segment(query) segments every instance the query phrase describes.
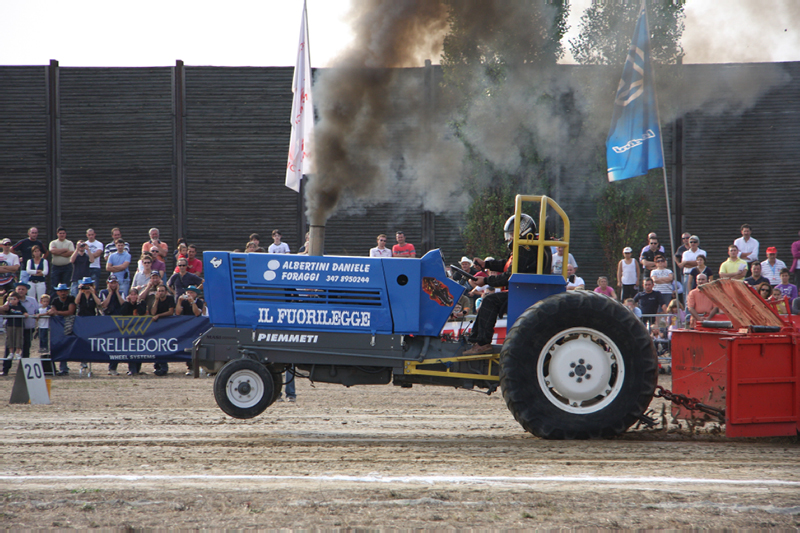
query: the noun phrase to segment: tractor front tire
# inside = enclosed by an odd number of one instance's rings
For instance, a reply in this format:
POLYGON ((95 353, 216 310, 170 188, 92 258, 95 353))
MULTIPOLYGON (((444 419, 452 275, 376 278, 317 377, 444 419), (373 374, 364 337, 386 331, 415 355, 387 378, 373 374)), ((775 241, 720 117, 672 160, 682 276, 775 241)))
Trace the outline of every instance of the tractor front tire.
POLYGON ((550 439, 573 439, 608 438, 621 434, 639 419, 649 406, 656 386, 658 361, 655 349, 645 326, 625 307, 612 299, 592 292, 570 291, 543 299, 525 311, 508 332, 500 357, 500 382, 504 398, 510 411, 525 430, 539 437, 550 439))
POLYGON ((227 414, 235 418, 244 419, 252 418, 262 413, 274 400, 275 389, 274 378, 264 365, 251 359, 237 359, 226 364, 216 376, 214 384, 214 396, 219 407, 227 414))

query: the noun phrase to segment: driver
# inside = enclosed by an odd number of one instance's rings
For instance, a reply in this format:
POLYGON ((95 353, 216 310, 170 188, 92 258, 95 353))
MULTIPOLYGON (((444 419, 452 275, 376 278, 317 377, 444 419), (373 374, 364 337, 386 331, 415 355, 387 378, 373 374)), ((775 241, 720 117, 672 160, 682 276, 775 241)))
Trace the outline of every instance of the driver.
MULTIPOLYGON (((486 295, 478 312, 474 326, 468 340, 474 346, 463 352, 463 355, 475 355, 493 353, 493 348, 491 343, 494 333, 494 328, 497 318, 507 312, 508 304, 508 292, 504 290, 486 295)), ((487 285, 494 287, 507 287, 511 275, 513 255, 510 255, 506 261, 484 261, 479 258, 474 258, 474 263, 482 268, 503 273, 499 275, 479 278, 475 281, 469 282, 473 287, 487 285)), ((537 248, 533 246, 519 246, 518 273, 537 273, 537 248)), ((528 214, 520 214, 520 237, 524 239, 528 235, 536 235, 537 228, 533 219, 528 214)), ((513 252, 513 242, 514 216, 511 216, 504 225, 504 236, 509 250, 513 252)), ((546 246, 544 250, 544 259, 543 272, 549 273, 551 268, 552 254, 550 247, 546 246)))

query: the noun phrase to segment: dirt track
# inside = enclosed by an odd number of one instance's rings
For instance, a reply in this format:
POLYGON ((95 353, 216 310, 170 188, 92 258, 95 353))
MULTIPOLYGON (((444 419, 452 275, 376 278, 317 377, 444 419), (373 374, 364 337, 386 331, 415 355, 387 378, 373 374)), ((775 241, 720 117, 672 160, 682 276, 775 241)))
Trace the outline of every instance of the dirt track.
POLYGON ((60 378, 53 382, 52 406, 8 405, 13 378, 0 380, 2 458, 0 468, 2 527, 110 527, 411 528, 612 527, 616 528, 765 527, 794 528, 800 526, 800 463, 796 439, 727 440, 703 428, 697 434, 684 429, 633 430, 618 440, 581 442, 548 442, 524 433, 507 410, 501 396, 417 385, 411 390, 388 386, 346 388, 334 385, 298 383, 298 404, 279 403, 249 422, 228 418, 214 404, 211 379, 194 380, 175 373, 160 379, 150 374, 137 378, 97 376, 60 378))

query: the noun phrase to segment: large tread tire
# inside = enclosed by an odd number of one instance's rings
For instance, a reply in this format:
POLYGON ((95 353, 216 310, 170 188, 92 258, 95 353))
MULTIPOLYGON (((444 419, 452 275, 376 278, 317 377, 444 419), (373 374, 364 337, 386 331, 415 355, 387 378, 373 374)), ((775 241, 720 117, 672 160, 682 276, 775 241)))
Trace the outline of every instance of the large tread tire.
POLYGON ((264 365, 254 360, 245 358, 231 361, 225 365, 217 375, 214 382, 214 396, 219 407, 227 414, 235 418, 244 419, 252 418, 262 413, 275 399, 274 393, 275 389, 274 376, 264 365))
MULTIPOLYGON (((525 430, 539 437, 550 439, 581 439, 614 437, 624 432, 640 418, 651 402, 657 382, 657 354, 646 328, 627 308, 610 298, 592 292, 570 291, 543 299, 525 311, 508 332, 500 357, 500 382, 504 398, 510 411, 525 430), (577 377, 566 377, 577 368, 570 367, 585 359, 595 362, 595 381, 576 382, 577 377), (598 386, 602 388, 596 396, 590 397, 598 386), (555 383, 566 391, 563 395, 555 383)), ((581 372, 588 372, 581 362, 581 372)))

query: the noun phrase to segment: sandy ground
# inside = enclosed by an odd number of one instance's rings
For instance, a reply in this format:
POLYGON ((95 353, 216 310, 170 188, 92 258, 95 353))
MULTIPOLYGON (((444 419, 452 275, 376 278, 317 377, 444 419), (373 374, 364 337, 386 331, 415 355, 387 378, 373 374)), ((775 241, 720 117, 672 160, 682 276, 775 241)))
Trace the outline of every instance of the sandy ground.
MULTIPOLYGON (((72 376, 52 381, 52 406, 8 405, 13 378, 0 378, 0 451, 0 528, 98 527, 121 528, 555 528, 795 528, 800 526, 800 448, 796 439, 725 439, 713 423, 693 430, 674 426, 632 430, 614 441, 548 442, 524 433, 507 410, 501 396, 420 385, 408 390, 391 386, 345 387, 299 381, 297 404, 277 403, 260 416, 248 421, 230 419, 215 406, 210 378, 190 379, 177 364, 168 377, 157 378, 146 364, 147 376, 111 378, 96 364, 94 378, 77 377, 75 362, 72 376)), ((662 401, 654 400, 653 408, 660 414, 662 401)))

